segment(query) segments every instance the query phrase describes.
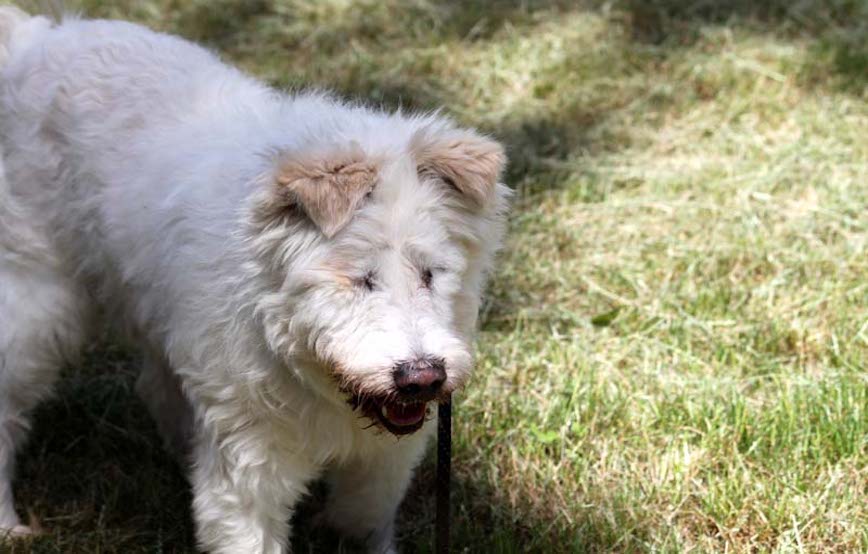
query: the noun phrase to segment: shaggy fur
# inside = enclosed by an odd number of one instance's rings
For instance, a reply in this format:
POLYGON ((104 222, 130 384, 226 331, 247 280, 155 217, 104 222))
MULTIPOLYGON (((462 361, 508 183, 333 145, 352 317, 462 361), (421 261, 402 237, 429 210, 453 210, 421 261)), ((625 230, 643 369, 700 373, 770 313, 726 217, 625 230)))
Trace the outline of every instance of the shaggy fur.
POLYGON ((435 115, 390 114, 340 102, 322 94, 281 95, 220 62, 214 55, 185 41, 124 22, 67 19, 59 23, 0 7, 0 144, 4 153, 0 184, 0 529, 20 535, 29 532, 14 512, 11 488, 14 454, 28 427, 27 413, 50 392, 61 365, 79 352, 96 311, 113 317, 143 349, 145 362, 138 386, 170 448, 189 453, 198 541, 204 550, 222 553, 287 552, 291 511, 314 478, 325 477, 332 486, 324 520, 350 536, 365 539, 372 553, 394 551, 393 518, 435 423, 421 419, 425 404, 461 387, 471 372, 473 335, 482 288, 502 233, 508 189, 497 182, 505 160, 499 144, 435 115), (416 359, 424 370, 445 369, 445 381, 435 395, 407 402, 396 388, 396 368, 406 370, 416 359))

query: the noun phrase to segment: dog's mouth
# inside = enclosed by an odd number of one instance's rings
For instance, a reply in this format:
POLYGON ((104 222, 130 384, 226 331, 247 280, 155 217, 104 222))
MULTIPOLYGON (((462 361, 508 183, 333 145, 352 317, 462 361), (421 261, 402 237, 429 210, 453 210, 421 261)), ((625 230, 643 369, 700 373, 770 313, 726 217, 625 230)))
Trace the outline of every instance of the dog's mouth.
POLYGON ((358 397, 354 396, 350 402, 354 407, 360 410, 362 414, 376 424, 381 426, 394 435, 407 435, 419 430, 423 426, 427 413, 428 402, 412 402, 406 403, 387 398, 358 397))
POLYGON ((398 435, 407 434, 417 431, 423 425, 427 411, 427 404, 420 402, 405 404, 397 402, 384 402, 380 406, 377 417, 382 425, 388 430, 394 434, 398 435))

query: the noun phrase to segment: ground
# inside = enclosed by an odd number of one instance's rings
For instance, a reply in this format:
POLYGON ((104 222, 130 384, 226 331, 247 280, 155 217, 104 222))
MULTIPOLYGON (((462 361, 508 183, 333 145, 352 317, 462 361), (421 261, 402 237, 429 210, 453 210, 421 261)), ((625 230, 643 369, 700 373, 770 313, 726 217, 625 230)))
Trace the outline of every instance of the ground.
MULTIPOLYGON (((245 1, 122 0, 79 4, 85 14, 131 19, 203 42, 245 69, 282 88, 321 87, 385 106, 444 110, 463 123, 480 127, 505 142, 511 160, 506 180, 517 192, 510 234, 483 312, 477 375, 455 403, 454 546, 461 552, 868 552, 868 3, 861 0, 682 1, 412 0, 245 1)), ((54 400, 41 407, 16 485, 20 510, 44 528, 43 538, 5 548, 14 552, 191 552, 193 543, 186 481, 161 449, 143 408, 134 397, 135 348, 94 345, 84 363, 68 368, 54 400)), ((401 512, 400 538, 404 552, 430 552, 433 533, 432 459, 427 460, 401 512)), ((297 520, 296 552, 350 552, 354 547, 307 525, 315 497, 297 520)))

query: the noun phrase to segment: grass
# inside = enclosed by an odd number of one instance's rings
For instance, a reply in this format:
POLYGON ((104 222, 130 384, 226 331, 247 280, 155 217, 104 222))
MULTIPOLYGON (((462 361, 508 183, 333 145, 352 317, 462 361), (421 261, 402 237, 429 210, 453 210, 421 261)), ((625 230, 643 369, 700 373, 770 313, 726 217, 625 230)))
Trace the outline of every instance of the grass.
MULTIPOLYGON (((730 1, 616 0, 610 2, 395 0, 83 1, 85 13, 136 20, 207 43, 233 62, 280 87, 320 86, 390 107, 437 108, 502 139, 511 154, 508 182, 518 191, 508 242, 484 310, 477 375, 457 404, 453 543, 463 552, 868 552, 868 36, 868 4, 860 0, 730 1)), ((21 512, 31 511, 48 531, 44 537, 12 547, 13 552, 189 552, 193 544, 186 483, 161 450, 144 411, 131 392, 136 360, 116 347, 96 346, 83 366, 68 369, 56 399, 43 406, 16 485, 21 512)), ((430 552, 433 520, 432 460, 428 460, 402 510, 400 532, 404 552, 430 552)), ((351 551, 351 546, 305 526, 310 508, 300 515, 295 551, 351 551)))

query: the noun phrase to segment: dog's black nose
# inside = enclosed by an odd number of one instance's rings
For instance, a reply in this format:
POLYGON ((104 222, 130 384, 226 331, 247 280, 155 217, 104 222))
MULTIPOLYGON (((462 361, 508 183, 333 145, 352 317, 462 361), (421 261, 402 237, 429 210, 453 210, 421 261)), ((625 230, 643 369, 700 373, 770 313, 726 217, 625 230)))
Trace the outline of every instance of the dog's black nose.
POLYGON ((397 390, 403 396, 416 401, 427 401, 433 399, 446 380, 445 361, 439 358, 424 358, 397 364, 394 369, 393 375, 397 390))

